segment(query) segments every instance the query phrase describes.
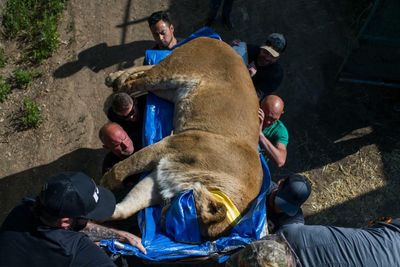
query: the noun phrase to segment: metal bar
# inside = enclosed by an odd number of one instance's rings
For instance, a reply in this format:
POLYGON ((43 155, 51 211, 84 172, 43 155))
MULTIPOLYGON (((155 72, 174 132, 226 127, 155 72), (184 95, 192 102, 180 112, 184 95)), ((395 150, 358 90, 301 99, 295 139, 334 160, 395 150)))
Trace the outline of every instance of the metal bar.
POLYGON ((360 41, 362 41, 374 44, 383 44, 398 47, 396 46, 400 46, 400 39, 398 38, 389 38, 382 36, 363 35, 360 37, 360 41))
POLYGON ((341 78, 343 77, 339 78, 339 82, 349 83, 358 84, 370 85, 377 86, 393 88, 400 88, 400 81, 399 83, 393 82, 388 82, 377 80, 355 79, 357 78, 341 78))

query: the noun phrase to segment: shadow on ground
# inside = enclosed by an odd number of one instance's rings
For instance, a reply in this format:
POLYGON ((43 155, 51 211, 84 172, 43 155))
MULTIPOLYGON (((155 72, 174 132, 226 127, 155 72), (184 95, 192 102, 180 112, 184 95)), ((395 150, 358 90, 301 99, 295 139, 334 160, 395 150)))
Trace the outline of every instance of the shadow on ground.
POLYGON ((2 206, 0 216, 0 223, 2 223, 8 213, 23 197, 28 196, 34 197, 40 190, 40 188, 47 178, 60 172, 65 171, 82 171, 98 181, 101 175, 101 165, 105 152, 103 149, 96 149, 80 148, 59 158, 51 163, 39 166, 11 175, 4 177, 0 179, 0 202, 2 206))
POLYGON ((67 62, 53 72, 54 78, 65 78, 70 76, 81 70, 82 68, 86 67, 96 73, 108 67, 118 64, 120 69, 132 67, 134 60, 143 56, 145 50, 150 48, 155 43, 152 41, 138 41, 130 43, 113 46, 109 46, 105 43, 101 43, 94 46, 79 53, 76 61, 67 62))
MULTIPOLYGON (((400 142, 399 138, 400 134, 400 113, 394 109, 400 102, 400 92, 389 91, 382 88, 361 88, 354 86, 344 86, 324 95, 318 104, 300 112, 301 116, 297 115, 290 119, 299 121, 303 123, 291 125, 291 134, 294 138, 290 148, 288 169, 292 172, 302 172, 322 168, 331 163, 346 164, 346 157, 357 153, 362 149, 367 152, 365 160, 374 160, 373 153, 378 150, 378 160, 376 166, 383 169, 384 186, 362 195, 356 197, 341 204, 307 218, 307 223, 330 224, 345 226, 358 226, 365 225, 365 217, 372 219, 379 216, 389 216, 400 217, 400 210, 396 202, 397 193, 400 189, 400 142), (368 158, 368 150, 371 149, 371 154, 368 158), (304 115, 306 119, 300 120, 304 115)), ((314 180, 325 179, 325 190, 329 190, 329 185, 335 181, 335 177, 329 174, 324 176, 324 171, 319 171, 320 177, 313 177, 314 180)), ((358 164, 356 173, 365 178, 365 183, 369 182, 368 170, 364 169, 363 164, 358 164)), ((352 184, 352 186, 360 187, 365 185, 352 184)))

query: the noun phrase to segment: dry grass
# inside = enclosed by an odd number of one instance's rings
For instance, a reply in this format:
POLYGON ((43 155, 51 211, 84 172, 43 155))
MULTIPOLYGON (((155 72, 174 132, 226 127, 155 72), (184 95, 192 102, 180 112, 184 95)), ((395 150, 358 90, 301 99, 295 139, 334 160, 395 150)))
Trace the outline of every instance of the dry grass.
MULTIPOLYGON (((337 205, 356 197, 385 186, 386 184, 385 178, 382 173, 382 164, 379 152, 375 146, 371 145, 363 148, 359 151, 352 155, 350 155, 343 160, 323 166, 319 171, 321 171, 325 177, 328 176, 333 177, 333 181, 328 184, 315 181, 315 176, 310 174, 308 175, 311 179, 313 183, 313 194, 308 204, 309 204, 313 213, 319 212, 323 210, 337 205), (371 160, 372 157, 376 160, 371 160)), ((316 172, 314 170, 310 172, 316 172)))
POLYGON ((346 212, 340 213, 341 208, 330 211, 328 210, 342 204, 347 203, 353 210, 354 217, 349 219, 350 224, 357 225, 361 225, 370 219, 379 216, 388 214, 382 214, 383 210, 391 209, 387 206, 388 198, 395 198, 400 186, 397 180, 400 173, 400 149, 395 149, 388 153, 382 153, 376 145, 369 145, 362 148, 355 153, 344 158, 339 161, 328 164, 320 168, 308 171, 303 173, 310 177, 313 187, 313 192, 310 198, 305 205, 307 215, 325 214, 312 223, 331 223, 340 220, 340 216, 349 216, 346 212), (317 179, 320 177, 326 177, 329 179, 317 179), (372 192, 381 192, 377 194, 368 194, 372 192))

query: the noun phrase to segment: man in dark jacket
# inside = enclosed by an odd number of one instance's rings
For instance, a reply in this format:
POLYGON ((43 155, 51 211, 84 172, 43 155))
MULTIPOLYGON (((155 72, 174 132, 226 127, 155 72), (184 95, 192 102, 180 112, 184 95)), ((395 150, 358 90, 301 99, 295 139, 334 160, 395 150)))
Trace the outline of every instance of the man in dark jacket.
POLYGON ((83 230, 87 233, 94 234, 103 238, 121 238, 144 251, 140 238, 126 232, 108 228, 88 221, 91 220, 104 220, 111 216, 115 208, 115 198, 109 190, 96 185, 92 179, 83 173, 77 172, 65 172, 52 177, 43 187, 37 199, 25 199, 23 203, 12 210, 0 228, 0 266, 115 266, 108 256, 86 235, 79 231, 83 230))

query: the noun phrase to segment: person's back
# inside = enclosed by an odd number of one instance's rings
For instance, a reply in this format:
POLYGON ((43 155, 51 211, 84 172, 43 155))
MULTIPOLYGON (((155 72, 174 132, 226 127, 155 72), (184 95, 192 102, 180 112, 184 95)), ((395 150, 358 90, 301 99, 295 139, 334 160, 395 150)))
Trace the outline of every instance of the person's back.
POLYGON ((22 205, 16 207, 8 216, 1 227, 0 234, 0 266, 98 266, 115 266, 106 254, 101 251, 85 234, 71 230, 50 227, 43 225, 33 211, 34 205, 34 201, 25 201, 22 205))
POLYGON ((378 223, 372 227, 364 228, 349 228, 329 226, 296 224, 286 225, 280 229, 304 266, 354 266, 373 267, 400 266, 400 229, 399 224, 394 224, 378 223))

